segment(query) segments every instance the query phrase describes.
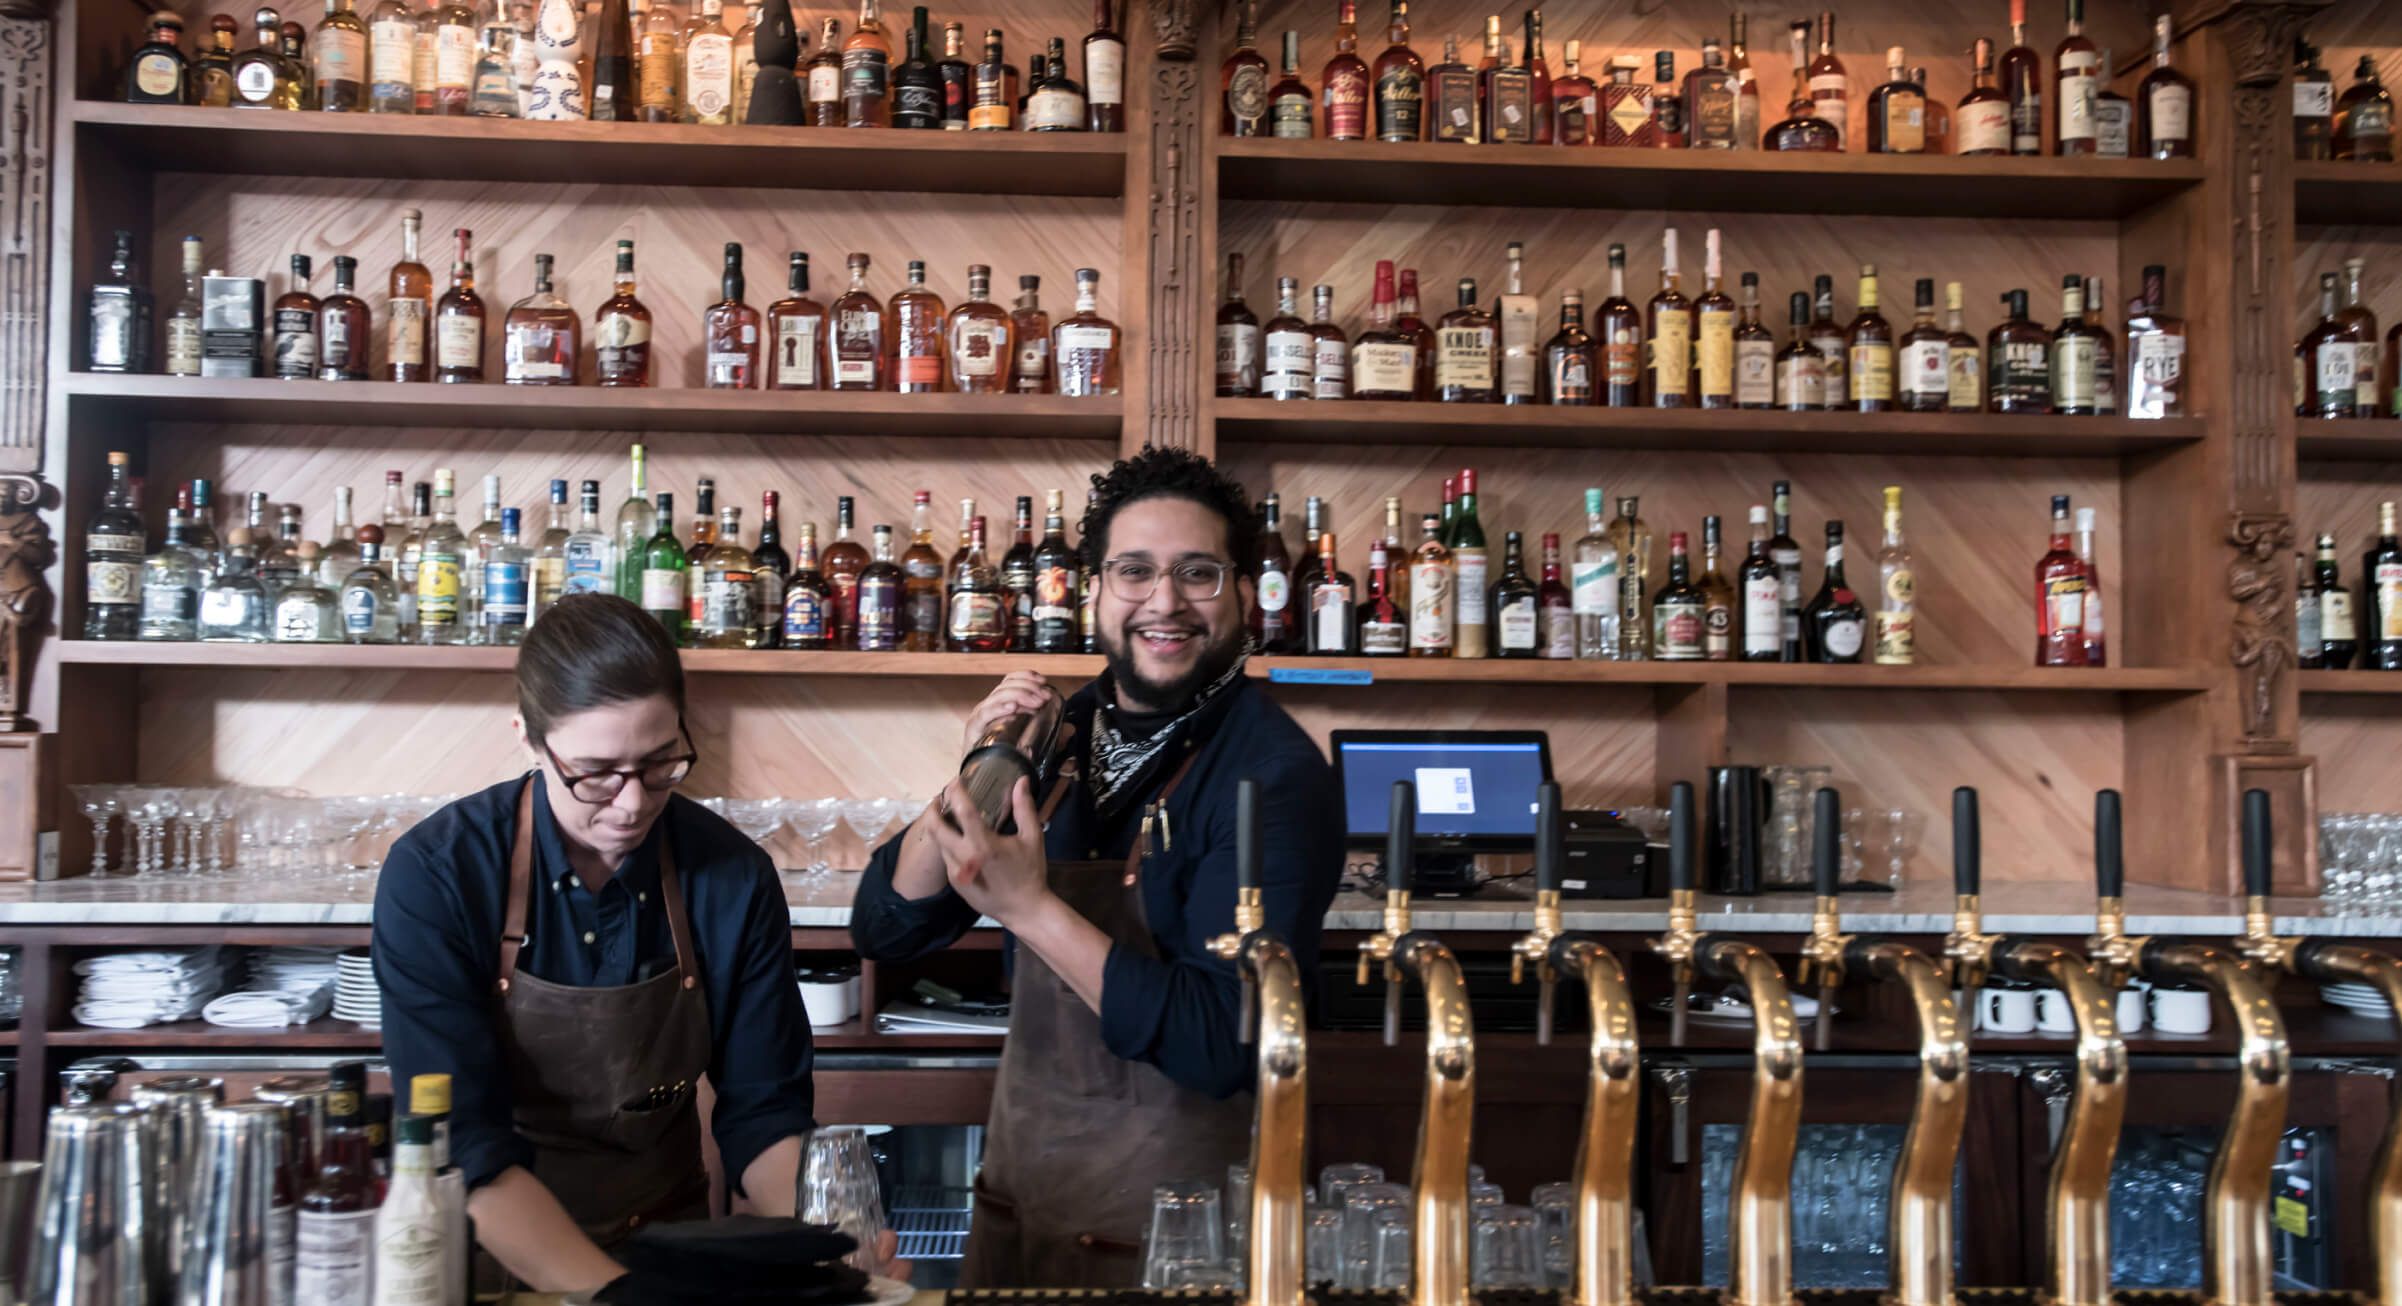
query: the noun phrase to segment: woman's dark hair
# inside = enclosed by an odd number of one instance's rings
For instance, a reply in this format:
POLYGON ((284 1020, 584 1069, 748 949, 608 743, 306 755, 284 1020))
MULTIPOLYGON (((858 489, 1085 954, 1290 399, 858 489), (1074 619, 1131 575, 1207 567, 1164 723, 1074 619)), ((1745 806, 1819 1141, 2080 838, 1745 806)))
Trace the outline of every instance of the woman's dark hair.
POLYGON ((628 600, 614 594, 579 593, 562 596, 530 627, 519 652, 515 672, 520 711, 529 737, 540 743, 560 719, 588 709, 660 695, 668 697, 681 717, 685 708, 684 678, 677 647, 658 621, 628 600))
POLYGON ((1118 512, 1130 504, 1154 498, 1179 498, 1195 502, 1222 518, 1226 525, 1228 555, 1243 576, 1256 571, 1260 517, 1242 486, 1200 455, 1178 448, 1161 448, 1146 443, 1137 455, 1116 461, 1108 471, 1091 477, 1098 494, 1080 524, 1085 566, 1095 570, 1108 555, 1109 528, 1118 512))

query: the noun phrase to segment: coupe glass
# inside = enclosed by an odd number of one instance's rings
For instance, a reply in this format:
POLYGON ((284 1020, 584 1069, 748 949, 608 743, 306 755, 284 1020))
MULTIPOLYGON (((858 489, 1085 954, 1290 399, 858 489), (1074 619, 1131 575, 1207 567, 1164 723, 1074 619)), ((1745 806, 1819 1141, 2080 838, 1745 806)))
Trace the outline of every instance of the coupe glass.
POLYGON ((167 832, 171 821, 181 812, 181 797, 179 789, 163 788, 142 789, 141 815, 145 833, 145 860, 138 873, 163 873, 168 867, 167 832))
POLYGON ((861 867, 874 852, 879 839, 894 822, 900 810, 900 801, 881 798, 855 798, 842 800, 840 808, 842 822, 862 841, 861 867))
POLYGON ((114 818, 124 812, 123 797, 126 791, 123 786, 112 784, 83 784, 70 787, 77 798, 82 814, 93 824, 92 860, 88 875, 95 879, 116 878, 116 874, 109 869, 107 859, 108 833, 114 818))
POLYGON ((842 800, 828 797, 810 800, 787 800, 782 803, 784 817, 789 827, 803 842, 807 862, 803 869, 805 875, 820 876, 830 872, 830 864, 824 854, 826 840, 842 822, 842 800))
POLYGON ((763 847, 784 824, 784 815, 780 801, 775 799, 739 799, 727 801, 722 814, 746 837, 763 847))

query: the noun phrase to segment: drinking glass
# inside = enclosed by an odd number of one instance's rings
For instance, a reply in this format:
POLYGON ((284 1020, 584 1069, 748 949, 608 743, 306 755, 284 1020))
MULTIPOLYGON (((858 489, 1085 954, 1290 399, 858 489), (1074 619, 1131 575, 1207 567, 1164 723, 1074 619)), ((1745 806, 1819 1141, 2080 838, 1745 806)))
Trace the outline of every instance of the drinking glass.
POLYGON ((879 798, 854 798, 840 801, 841 819, 861 841, 863 850, 860 864, 863 868, 867 858, 872 855, 878 841, 886 829, 892 824, 899 809, 894 800, 879 798))
POLYGON ((1305 1227, 1305 1279, 1311 1286, 1339 1284, 1341 1277, 1343 1214, 1340 1208, 1329 1205, 1320 1205, 1307 1209, 1305 1227))
POLYGON ((109 830, 114 818, 125 811, 123 803, 124 787, 113 784, 82 784, 70 786, 76 796, 82 813, 92 824, 92 862, 87 874, 94 879, 117 878, 108 866, 107 851, 109 830))
POLYGON ((1500 1185, 1480 1180, 1472 1180, 1468 1187, 1470 1208, 1493 1207, 1503 1205, 1506 1199, 1504 1191, 1500 1185))
POLYGON ((1538 1218, 1533 1208, 1507 1204, 1473 1209, 1470 1280, 1473 1287, 1534 1289, 1543 1286, 1544 1275, 1538 1218))
POLYGON ((169 868, 168 832, 170 824, 181 811, 180 791, 163 787, 144 790, 143 812, 148 832, 148 853, 146 871, 154 874, 165 873, 169 868))
POLYGON ((1376 1210, 1371 1221, 1369 1266, 1364 1286, 1370 1290, 1407 1291, 1413 1280, 1414 1229, 1411 1211, 1406 1207, 1376 1210))
POLYGON ((1540 1229, 1544 1269, 1548 1287, 1563 1288, 1574 1286, 1576 1190, 1574 1184, 1562 1182, 1537 1185, 1531 1196, 1540 1229))
POLYGON ((1342 1286, 1357 1289, 1369 1288, 1375 1216, 1383 1210, 1409 1210, 1411 1195, 1406 1185, 1372 1182, 1346 1186, 1342 1194, 1343 1240, 1342 1286))
POLYGON ((1865 881, 1867 816, 1863 809, 1851 808, 1843 813, 1843 829, 1840 844, 1840 883, 1849 884, 1865 881))
POLYGON ((1771 851, 1764 881, 1774 888, 1808 888, 1812 881, 1810 860, 1814 819, 1814 794, 1831 781, 1832 769, 1822 766, 1783 766, 1769 768, 1765 775, 1771 790, 1770 825, 1767 842, 1771 851))
POLYGON ((1241 1278, 1233 1267, 1225 1265, 1180 1264, 1172 1268, 1166 1288, 1200 1291, 1235 1291, 1241 1287, 1241 1278))
POLYGON ((1240 1266, 1246 1261, 1248 1248, 1248 1222, 1251 1214, 1252 1182, 1251 1170, 1246 1163, 1230 1164, 1227 1171, 1225 1220, 1229 1262, 1240 1266))
POLYGON ((1360 1163, 1337 1163, 1322 1167, 1319 1178, 1319 1196, 1322 1204, 1340 1211, 1343 1206, 1343 1193, 1346 1188, 1365 1183, 1383 1183, 1387 1177, 1381 1167, 1360 1163))
POLYGON ((1881 854, 1884 882, 1890 886, 1899 886, 1924 834, 1924 818, 1918 813, 1902 808, 1889 808, 1876 812, 1869 826, 1874 848, 1881 854))
POLYGON ((1217 1185, 1197 1180, 1184 1180, 1160 1184, 1154 1188, 1150 1225, 1145 1244, 1145 1288, 1177 1287, 1177 1276, 1188 1267, 1225 1268, 1222 1198, 1217 1185))
POLYGON ((774 799, 741 799, 728 801, 723 814, 746 838, 764 846, 785 822, 781 803, 774 799))
POLYGON ((846 1262, 871 1274, 882 1272, 883 1264, 877 1248, 885 1228, 882 1195, 874 1159, 865 1130, 857 1126, 822 1126, 809 1135, 797 1211, 800 1219, 834 1228, 856 1240, 856 1249, 845 1258, 846 1262))
POLYGON ((805 856, 809 859, 803 871, 805 875, 817 876, 827 874, 831 867, 823 851, 827 839, 842 820, 842 800, 831 798, 789 801, 784 804, 784 813, 791 830, 803 840, 805 856))

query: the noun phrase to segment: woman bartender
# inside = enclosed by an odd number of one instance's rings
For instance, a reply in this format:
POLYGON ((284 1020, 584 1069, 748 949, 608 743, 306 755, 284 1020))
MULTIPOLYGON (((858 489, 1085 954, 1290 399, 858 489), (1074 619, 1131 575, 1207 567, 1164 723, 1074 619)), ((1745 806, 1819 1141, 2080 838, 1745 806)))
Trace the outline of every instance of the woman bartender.
POLYGON ((655 620, 616 595, 566 596, 532 626, 516 662, 517 731, 532 771, 443 807, 396 842, 382 871, 373 914, 373 960, 382 995, 384 1047, 396 1084, 428 1071, 455 1077, 450 1152, 470 1187, 469 1209, 480 1245, 533 1290, 586 1293, 625 1274, 604 1248, 645 1221, 705 1216, 707 1192, 694 1087, 705 1074, 715 1094, 710 1122, 723 1172, 754 1211, 791 1216, 803 1135, 812 1128, 811 1037, 792 977, 789 911, 770 857, 709 810, 672 792, 695 765, 677 648, 655 620))

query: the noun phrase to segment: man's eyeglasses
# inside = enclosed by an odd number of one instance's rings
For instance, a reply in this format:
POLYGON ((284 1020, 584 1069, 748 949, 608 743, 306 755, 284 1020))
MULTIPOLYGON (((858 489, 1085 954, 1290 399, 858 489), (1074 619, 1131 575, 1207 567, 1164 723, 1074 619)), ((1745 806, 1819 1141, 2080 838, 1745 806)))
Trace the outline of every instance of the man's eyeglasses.
POLYGON ((636 781, 647 791, 660 792, 674 788, 688 776, 697 759, 697 752, 683 723, 679 721, 679 734, 687 749, 684 754, 650 761, 633 768, 607 769, 583 773, 571 772, 545 741, 542 745, 544 753, 572 796, 581 802, 599 804, 610 802, 620 794, 629 779, 636 781))
POLYGON ((1186 559, 1166 568, 1143 560, 1112 558, 1100 564, 1105 586, 1113 597, 1129 603, 1141 603, 1153 597, 1164 575, 1172 578, 1178 595, 1187 602, 1199 603, 1215 599, 1223 593, 1228 578, 1234 570, 1233 563, 1211 559, 1186 559))

